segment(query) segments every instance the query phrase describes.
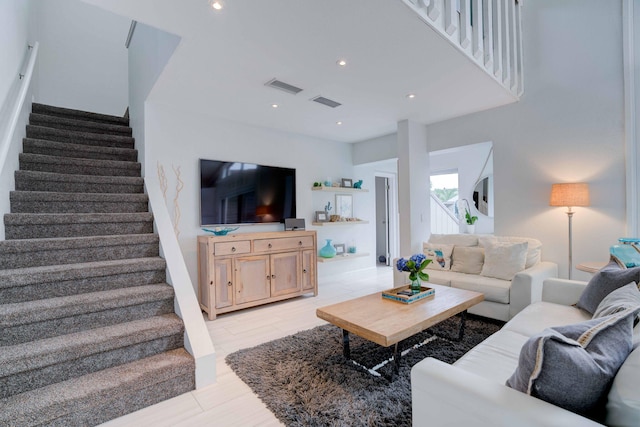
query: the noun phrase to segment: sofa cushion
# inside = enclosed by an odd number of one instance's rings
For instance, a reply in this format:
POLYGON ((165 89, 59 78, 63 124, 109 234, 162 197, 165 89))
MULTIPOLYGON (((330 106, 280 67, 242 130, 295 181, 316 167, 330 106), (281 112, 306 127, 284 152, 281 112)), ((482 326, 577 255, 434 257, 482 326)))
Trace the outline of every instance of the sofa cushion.
POLYGON ((452 260, 451 271, 470 274, 480 274, 484 263, 484 249, 479 247, 471 247, 455 246, 452 255, 452 260))
POLYGON ((497 243, 489 245, 485 247, 485 259, 481 275, 506 280, 512 280, 516 273, 520 272, 524 269, 526 260, 527 242, 513 244, 505 243, 497 243))
POLYGON ((511 282, 507 280, 461 273, 450 272, 450 286, 454 288, 469 290, 482 293, 484 294, 484 300, 506 304, 510 304, 510 294, 511 282))
POLYGON ((523 237, 505 236, 479 236, 478 238, 479 246, 486 247, 498 243, 518 243, 527 242, 527 253, 526 257, 525 268, 529 268, 535 265, 541 261, 542 242, 536 239, 523 237))
POLYGON ((593 314, 602 300, 611 292, 632 282, 638 283, 640 280, 640 267, 628 269, 623 269, 613 260, 603 268, 595 274, 588 283, 577 304, 577 306, 593 314))
POLYGON ((426 273, 429 275, 429 283, 432 283, 445 286, 450 286, 451 280, 451 275, 457 273, 451 273, 451 271, 439 270, 430 270, 426 273))
POLYGON ((423 252, 427 259, 431 259, 432 262, 427 265, 427 269, 438 270, 450 270, 451 264, 451 256, 454 246, 447 244, 439 244, 423 243, 423 252))
POLYGON ((429 239, 429 243, 446 244, 451 244, 457 246, 478 246, 478 238, 476 235, 468 234, 431 234, 429 239))
POLYGON ((566 409, 596 419, 603 419, 607 394, 617 371, 632 350, 632 329, 633 321, 640 307, 605 317, 593 319, 585 322, 551 328, 530 338, 522 348, 517 369, 506 382, 508 386, 566 409))
POLYGON ((501 330, 508 330, 530 337, 535 335, 548 328, 570 324, 583 322, 591 319, 591 315, 586 311, 570 306, 542 301, 531 304, 514 316, 501 330))
POLYGON ((603 299, 597 307, 593 315, 594 318, 602 317, 622 311, 629 308, 640 306, 640 292, 637 285, 633 282, 613 291, 603 299))
POLYGON ((610 426, 638 426, 638 414, 640 410, 640 392, 638 388, 638 383, 640 379, 640 347, 638 347, 628 356, 618 371, 608 394, 606 424, 610 426))

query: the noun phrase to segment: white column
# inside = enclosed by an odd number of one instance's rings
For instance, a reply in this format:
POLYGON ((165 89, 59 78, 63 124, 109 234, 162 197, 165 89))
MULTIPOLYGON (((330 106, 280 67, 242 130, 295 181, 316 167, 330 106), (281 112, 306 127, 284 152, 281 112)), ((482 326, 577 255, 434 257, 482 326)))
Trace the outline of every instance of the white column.
POLYGON ((426 126, 409 120, 405 120, 398 123, 397 141, 398 147, 398 189, 400 244, 400 256, 409 256, 422 251, 422 243, 428 239, 430 232, 430 213, 429 180, 430 170, 427 146, 427 139, 426 126))

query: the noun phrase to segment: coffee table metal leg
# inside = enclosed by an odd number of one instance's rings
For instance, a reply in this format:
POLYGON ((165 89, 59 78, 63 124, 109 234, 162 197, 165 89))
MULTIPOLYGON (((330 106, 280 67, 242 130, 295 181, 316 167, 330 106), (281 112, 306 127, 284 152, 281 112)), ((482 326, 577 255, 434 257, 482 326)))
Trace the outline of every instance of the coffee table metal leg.
POLYGON ((351 359, 350 352, 349 337, 349 333, 348 331, 343 329, 343 354, 345 358, 349 360, 351 359))
MULTIPOLYGON (((401 358, 401 353, 399 343, 396 343, 394 347, 394 355, 393 353, 394 361, 394 371, 395 375, 398 375, 399 373, 401 358)), ((393 375, 392 378, 390 379, 393 379, 393 375)))
POLYGON ((458 335, 458 341, 462 341, 464 334, 465 323, 467 310, 465 310, 461 312, 461 318, 458 335))

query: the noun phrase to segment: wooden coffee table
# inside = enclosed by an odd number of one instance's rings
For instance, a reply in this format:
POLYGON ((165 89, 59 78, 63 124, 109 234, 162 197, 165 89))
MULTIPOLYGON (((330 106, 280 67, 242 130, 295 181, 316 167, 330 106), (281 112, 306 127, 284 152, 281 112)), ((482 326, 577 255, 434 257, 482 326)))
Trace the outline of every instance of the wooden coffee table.
POLYGON ((343 329, 343 355, 350 360, 349 333, 353 333, 361 337, 385 347, 394 346, 393 354, 396 374, 399 370, 401 350, 399 345, 401 341, 418 333, 457 314, 462 314, 458 337, 459 341, 463 338, 466 309, 484 300, 484 295, 481 293, 428 283, 425 285, 435 289, 435 295, 410 304, 406 304, 382 298, 380 292, 331 305, 319 308, 316 312, 317 317, 343 329))

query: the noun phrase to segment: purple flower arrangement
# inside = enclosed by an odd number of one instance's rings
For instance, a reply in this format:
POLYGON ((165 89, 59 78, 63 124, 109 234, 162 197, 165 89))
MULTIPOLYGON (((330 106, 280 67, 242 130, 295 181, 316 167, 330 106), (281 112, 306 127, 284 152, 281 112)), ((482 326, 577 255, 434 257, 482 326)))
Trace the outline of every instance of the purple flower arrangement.
POLYGON ((411 256, 408 260, 404 258, 401 258, 397 261, 396 266, 399 271, 409 272, 409 278, 412 282, 418 279, 418 278, 424 281, 429 281, 429 275, 423 271, 426 267, 432 260, 427 258, 423 253, 419 253, 411 256))

